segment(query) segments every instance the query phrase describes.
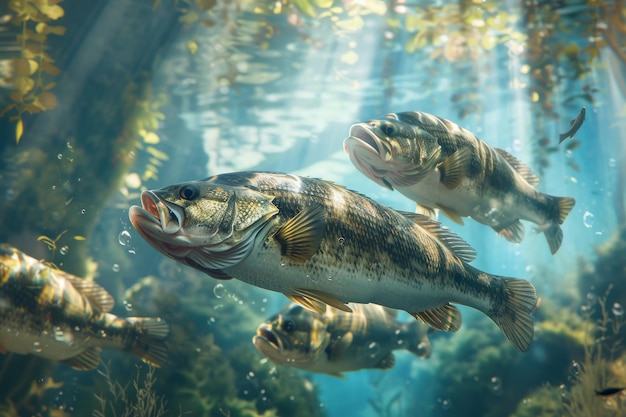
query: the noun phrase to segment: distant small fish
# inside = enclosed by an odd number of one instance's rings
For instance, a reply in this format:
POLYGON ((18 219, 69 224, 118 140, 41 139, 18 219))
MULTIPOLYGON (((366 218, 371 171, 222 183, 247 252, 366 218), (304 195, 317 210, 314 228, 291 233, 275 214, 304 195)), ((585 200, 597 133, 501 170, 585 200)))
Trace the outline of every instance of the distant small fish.
POLYGON ((394 350, 406 349, 415 355, 422 358, 430 357, 431 347, 427 334, 429 327, 418 321, 403 323, 397 321, 397 311, 373 304, 347 304, 354 312, 349 313, 331 307, 327 308, 325 313, 317 313, 304 308, 292 302, 259 326, 253 340, 254 345, 260 353, 276 364, 290 366, 307 371, 343 377, 343 372, 356 371, 363 369, 391 369, 395 363, 394 350))
POLYGON ((626 387, 611 387, 598 391, 597 389, 595 392, 597 396, 611 396, 616 394, 619 393, 625 389, 626 389, 626 387))
POLYGON ((582 107, 579 113, 576 118, 572 120, 570 124, 570 128, 559 136, 559 144, 569 137, 573 137, 582 125, 585 119, 586 112, 586 108, 582 107))
POLYGON ((66 272, 48 267, 37 260, 6 244, 0 244, 0 353, 9 352, 34 355, 63 362, 79 370, 95 369, 101 362, 99 353, 102 348, 117 349, 127 351, 154 366, 159 366, 166 361, 166 348, 163 340, 169 332, 169 326, 161 319, 133 317, 123 318, 109 313, 114 304, 114 298, 92 280, 82 279, 66 272))

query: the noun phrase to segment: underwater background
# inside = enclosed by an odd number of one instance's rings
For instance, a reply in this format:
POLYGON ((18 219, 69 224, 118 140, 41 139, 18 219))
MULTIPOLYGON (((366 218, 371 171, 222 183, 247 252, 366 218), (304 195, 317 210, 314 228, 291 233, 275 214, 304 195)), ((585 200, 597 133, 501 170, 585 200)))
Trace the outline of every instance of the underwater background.
POLYGON ((0 8, 0 240, 74 275, 94 279, 115 297, 117 316, 160 316, 170 324, 168 363, 157 370, 120 351, 104 351, 100 370, 83 372, 32 355, 0 354, 0 416, 382 416, 626 416, 626 394, 597 395, 605 389, 626 387, 623 314, 626 301, 626 5, 623 1, 576 1, 266 0, 2 0, 0 8), (413 211, 416 203, 369 180, 352 165, 342 146, 351 125, 399 111, 423 111, 454 121, 491 145, 506 150, 528 164, 539 175, 541 192, 576 198, 576 205, 563 225, 564 241, 559 251, 551 256, 543 237, 528 230, 522 244, 511 244, 475 221, 460 227, 441 215, 439 220, 470 243, 479 254, 472 265, 491 273, 528 279, 536 286, 541 302, 534 314, 535 338, 528 353, 517 352, 487 317, 463 307, 464 323, 458 334, 431 334, 432 356, 425 360, 399 351, 394 369, 348 372, 345 379, 274 365, 261 356, 251 342, 258 325, 288 302, 286 297, 233 280, 220 282, 162 256, 142 239, 128 221, 128 209, 144 190, 231 171, 264 170, 287 172, 334 181, 395 209, 413 211), (559 145, 559 134, 566 131, 583 106, 587 117, 575 136, 559 145))

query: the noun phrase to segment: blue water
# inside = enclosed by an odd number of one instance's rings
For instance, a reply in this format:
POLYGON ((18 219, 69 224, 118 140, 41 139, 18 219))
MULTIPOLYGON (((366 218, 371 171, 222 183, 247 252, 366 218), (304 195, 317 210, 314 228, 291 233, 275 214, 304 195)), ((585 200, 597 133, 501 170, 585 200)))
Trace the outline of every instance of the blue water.
MULTIPOLYGON (((70 252, 80 249, 97 267, 97 281, 117 298, 116 313, 186 317, 197 337, 176 347, 190 357, 207 349, 209 334, 222 352, 238 347, 267 371, 270 367, 250 343, 257 325, 287 302, 286 297, 232 281, 220 282, 166 259, 145 243, 128 220, 128 207, 139 202, 139 191, 232 171, 263 170, 286 172, 334 181, 395 209, 413 211, 414 203, 398 193, 381 188, 356 170, 342 148, 351 125, 392 112, 423 111, 454 121, 493 146, 507 150, 539 172, 542 154, 550 164, 540 173, 542 193, 576 198, 576 205, 563 225, 564 241, 558 253, 551 256, 543 235, 532 233, 534 225, 525 222, 526 237, 521 244, 508 243, 486 227, 468 219, 462 227, 441 216, 440 220, 473 245, 479 255, 472 265, 491 273, 529 279, 544 301, 579 315, 585 297, 575 281, 583 265, 595 262, 597 247, 611 240, 624 216, 624 152, 626 141, 626 65, 611 48, 601 45, 598 56, 580 64, 585 72, 575 76, 565 48, 576 44, 579 49, 593 45, 589 31, 601 11, 578 4, 532 11, 529 2, 492 2, 480 7, 464 1, 466 17, 479 10, 485 21, 502 13, 503 24, 521 36, 519 41, 496 30, 483 31, 484 20, 459 27, 450 11, 459 11, 457 3, 441 1, 431 5, 438 14, 425 18, 426 2, 334 1, 332 10, 325 1, 242 2, 176 2, 161 0, 154 10, 150 1, 97 1, 90 7, 76 0, 63 2, 67 33, 49 41, 61 69, 54 91, 59 107, 25 118, 25 132, 19 144, 14 143, 14 123, 2 118, 3 187, 8 195, 1 207, 4 221, 16 216, 23 226, 5 231, 2 238, 36 257, 50 260, 50 253, 36 238, 69 229, 64 241, 70 252), (408 46, 418 32, 411 20, 422 17, 436 35, 413 52, 408 46), (587 119, 574 137, 558 146, 558 138, 584 105, 587 119), (533 45, 523 36, 534 36, 538 25, 546 25, 545 52, 531 63, 533 45), (128 289, 149 275, 159 284, 145 286, 131 308, 124 309, 128 289), (14 156, 27 149, 30 158, 40 147, 48 156, 19 163, 14 156), (464 46, 445 50, 447 42, 465 28, 464 46), (159 290, 177 296, 178 307, 164 307, 159 290), (36 200, 20 198, 28 188, 46 184, 36 200), (156 124, 137 127, 151 111, 161 113, 156 124), (553 77, 542 85, 533 74, 549 67, 553 77), (498 40, 492 48, 480 47, 483 38, 493 36, 498 40), (28 215, 40 219, 58 211, 63 214, 35 224, 28 215), (87 161, 86 174, 79 172, 73 159, 87 161), (569 153, 562 148, 575 139, 581 144, 569 153), (58 222, 59 216, 75 220, 67 228, 58 222), (316 17, 306 15, 304 5, 312 4, 316 17), (556 15, 562 23, 553 28, 547 22, 556 15), (85 244, 69 237, 78 234, 87 236, 85 244), (32 167, 41 177, 23 174, 32 167), (546 154, 546 148, 557 146, 557 152, 546 154), (593 102, 583 96, 593 89, 593 102)), ((503 388, 485 389, 477 402, 510 402, 508 412, 541 383, 517 381, 516 375, 499 374, 499 369, 461 369, 456 385, 441 386, 437 378, 450 382, 448 359, 439 352, 463 352, 459 339, 485 331, 503 348, 504 337, 480 314, 463 307, 464 323, 457 336, 433 335, 433 356, 423 361, 399 350, 394 370, 365 370, 348 374, 346 379, 297 371, 314 385, 319 409, 330 417, 349 415, 368 416, 495 415, 461 408, 454 401, 464 383, 487 387, 500 379, 503 388), (378 413, 373 403, 388 409, 378 413)), ((493 354, 496 360, 549 370, 538 331, 533 349, 525 354, 509 351, 493 354)), ((248 373, 236 368, 234 378, 251 382, 239 385, 234 396, 255 403, 260 416, 267 393, 248 373)), ((87 377, 60 365, 37 376, 65 381, 67 392, 80 392, 80 379, 99 387, 97 373, 87 377)), ((156 371, 164 398, 173 397, 181 382, 169 366, 156 371)), ((107 353, 111 368, 128 377, 129 358, 107 353)), ((178 410, 204 416, 188 402, 180 404, 170 400, 171 416, 178 410)), ((84 275, 87 268, 56 255, 55 262, 84 275)), ((555 368, 551 384, 567 383, 567 369, 555 368)), ((610 25, 611 34, 623 45, 626 35, 610 25)), ((225 399, 211 390, 203 394, 208 402, 225 399)), ((89 410, 66 408, 70 415, 89 415, 89 410)), ((73 402, 55 399, 48 403, 53 407, 73 402)), ((477 346, 487 355, 483 340, 477 346)))

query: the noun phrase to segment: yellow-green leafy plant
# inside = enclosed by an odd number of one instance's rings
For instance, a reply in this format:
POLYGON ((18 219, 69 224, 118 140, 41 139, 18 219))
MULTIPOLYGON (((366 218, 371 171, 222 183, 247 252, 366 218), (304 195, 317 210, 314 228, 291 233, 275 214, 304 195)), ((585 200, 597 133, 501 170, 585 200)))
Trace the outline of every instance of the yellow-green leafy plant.
POLYGON ((21 31, 17 37, 17 41, 20 46, 20 56, 13 60, 13 70, 11 76, 4 80, 15 88, 10 94, 11 103, 0 111, 0 117, 9 112, 16 113, 10 116, 10 120, 16 122, 15 138, 18 143, 24 133, 23 113, 33 114, 56 108, 57 103, 56 96, 50 91, 56 84, 49 78, 59 75, 60 69, 54 65, 54 59, 46 52, 48 35, 63 35, 66 30, 63 26, 49 24, 64 16, 64 9, 58 4, 63 0, 10 0, 8 4, 9 10, 14 13, 11 19, 12 24, 21 26, 21 31))

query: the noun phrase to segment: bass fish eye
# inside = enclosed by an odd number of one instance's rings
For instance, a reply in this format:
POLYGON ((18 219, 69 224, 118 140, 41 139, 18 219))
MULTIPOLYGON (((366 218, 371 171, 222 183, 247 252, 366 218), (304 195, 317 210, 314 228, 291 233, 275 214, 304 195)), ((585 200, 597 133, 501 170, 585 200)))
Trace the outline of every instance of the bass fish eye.
POLYGON ((193 183, 189 184, 187 184, 182 186, 179 191, 179 193, 180 197, 186 200, 192 200, 196 198, 200 194, 200 190, 197 184, 193 183))
POLYGON ((293 320, 287 320, 283 322, 282 327, 286 332, 292 332, 295 328, 295 324, 293 320))
POLYGON ((394 127, 390 124, 386 123, 381 126, 381 130, 384 131, 382 132, 389 136, 393 134, 394 132, 394 127))

